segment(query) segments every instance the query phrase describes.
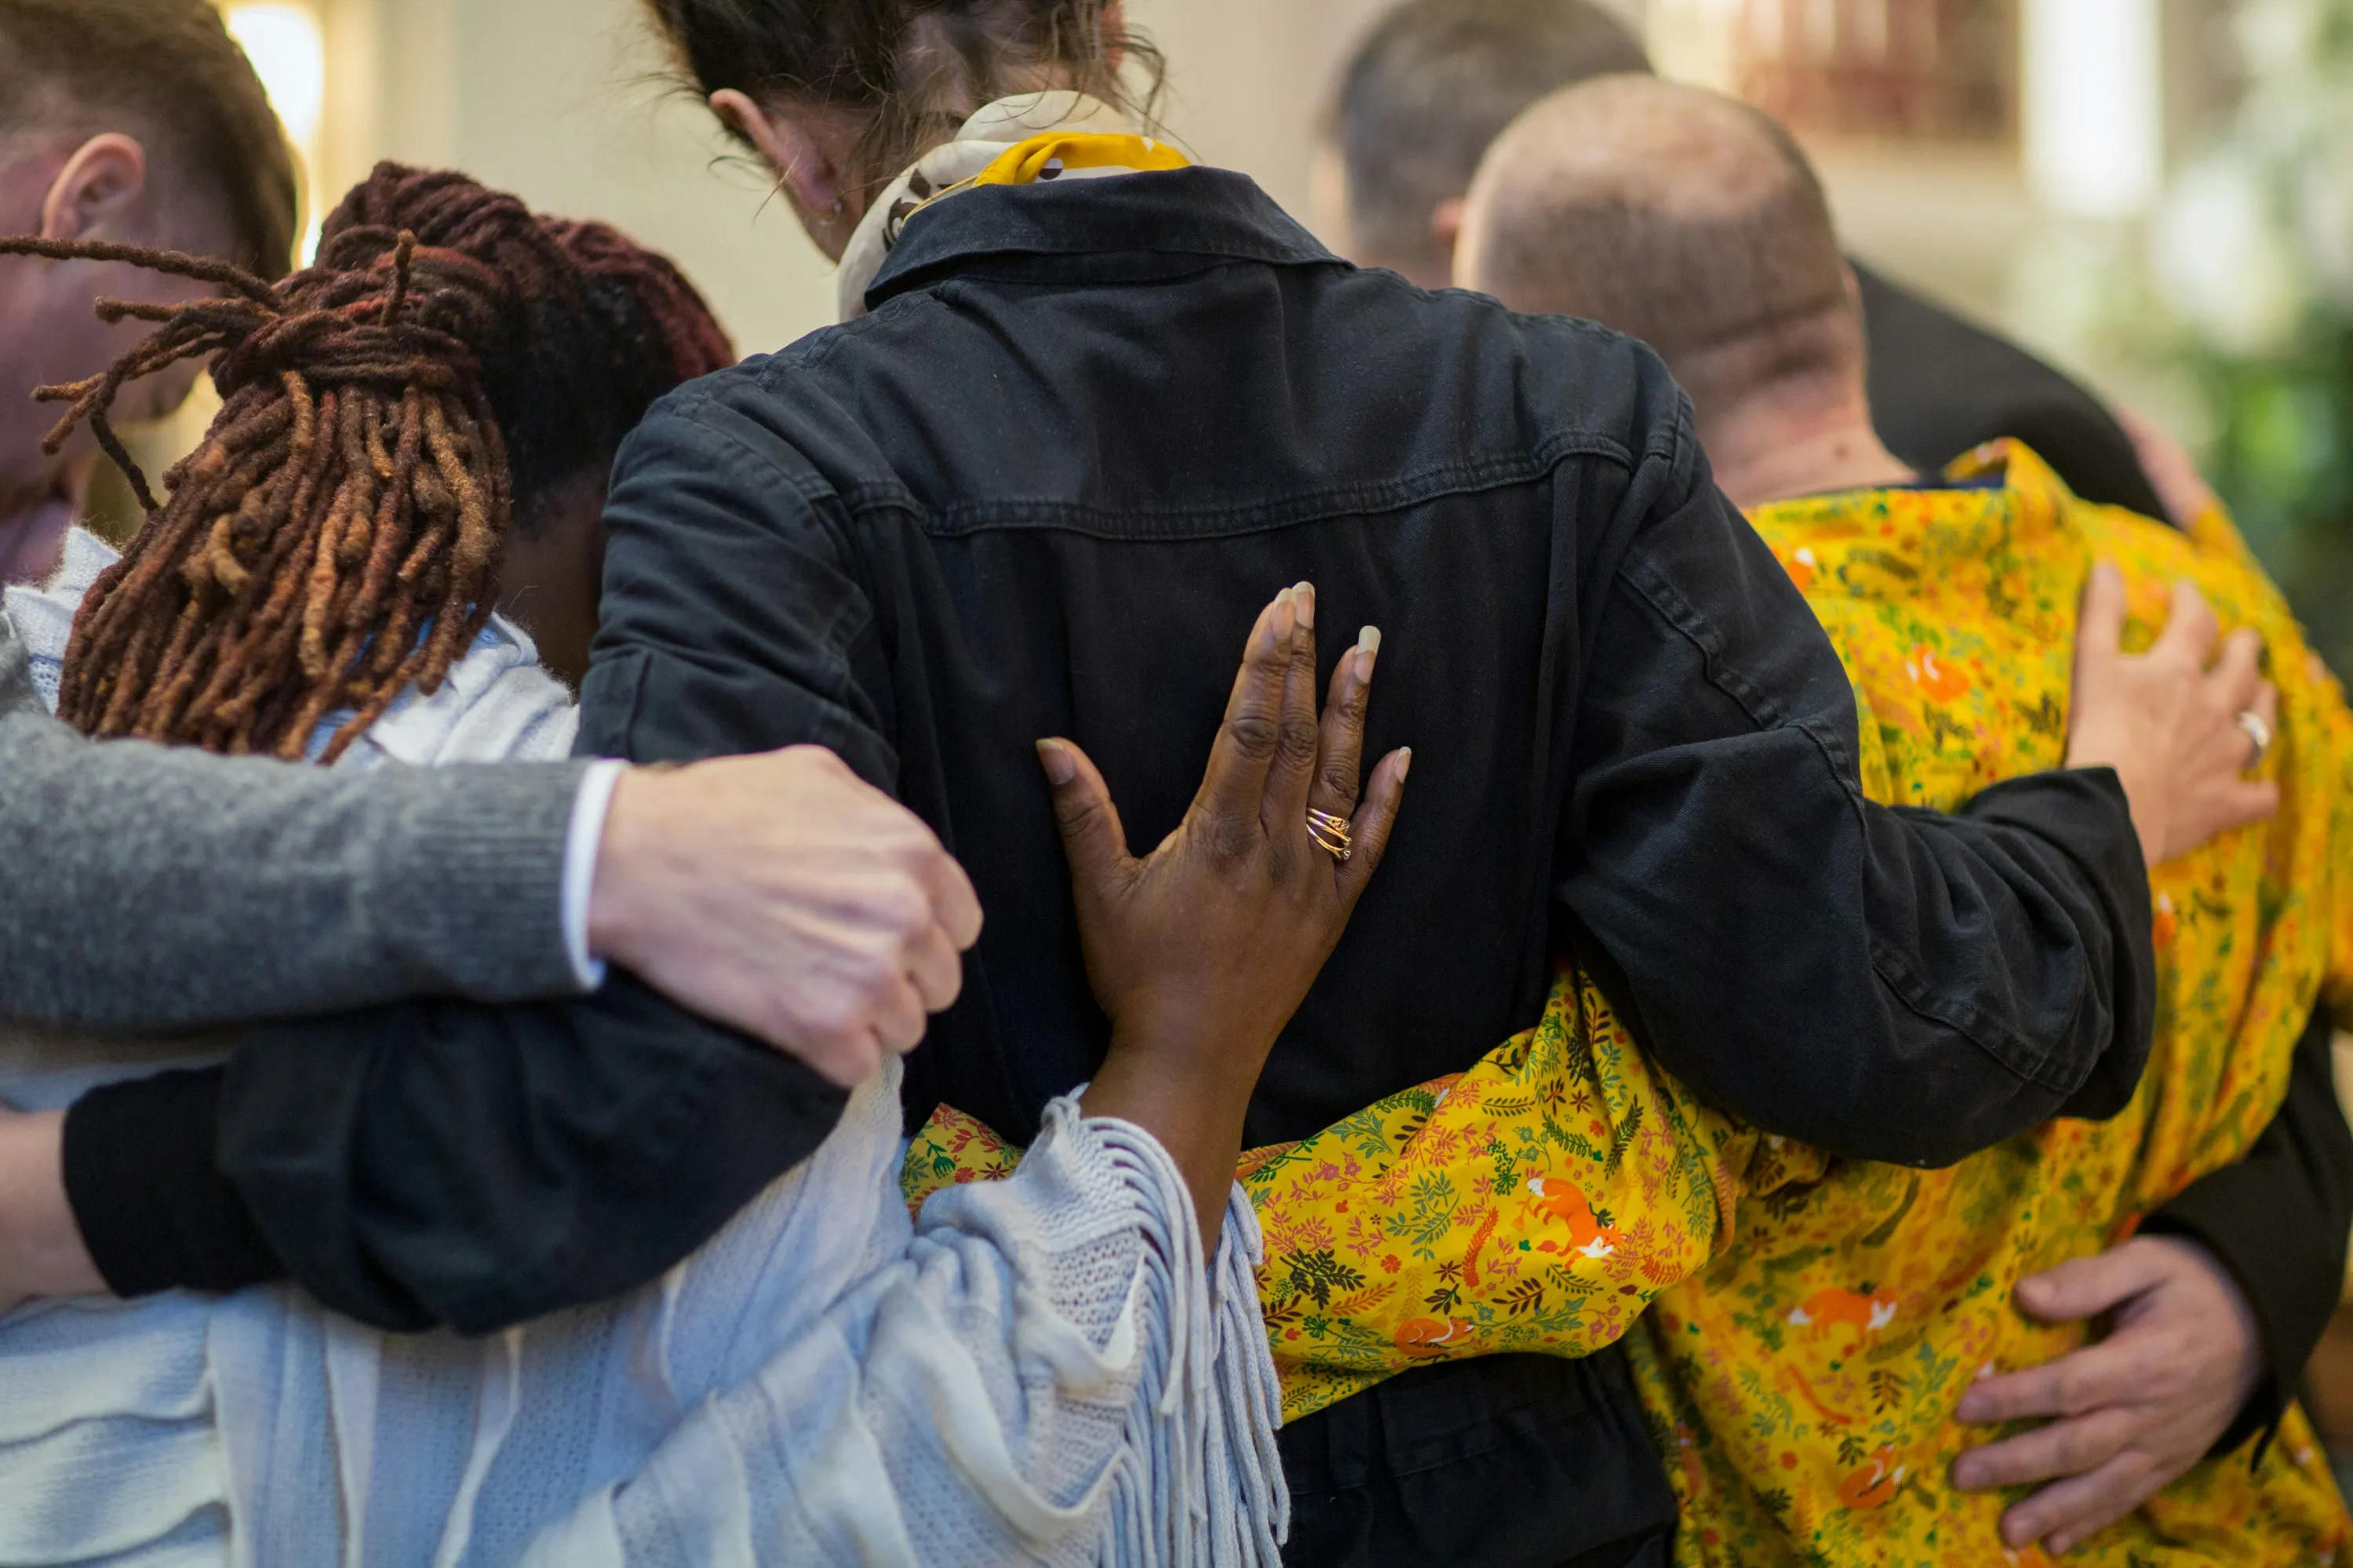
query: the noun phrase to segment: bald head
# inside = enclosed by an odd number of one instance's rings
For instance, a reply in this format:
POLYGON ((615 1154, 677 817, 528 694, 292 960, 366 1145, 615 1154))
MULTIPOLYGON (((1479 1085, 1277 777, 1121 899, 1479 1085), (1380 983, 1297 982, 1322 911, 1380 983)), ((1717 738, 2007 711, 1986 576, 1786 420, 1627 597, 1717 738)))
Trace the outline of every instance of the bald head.
POLYGON ((1490 149, 1472 188, 1456 279, 1521 310, 1583 316, 1646 341, 1660 353, 1693 397, 1704 423, 1727 401, 1801 377, 1861 377, 1862 329, 1822 188, 1795 141, 1771 118, 1724 96, 1646 77, 1617 76, 1587 82, 1550 96, 1518 119, 1490 149))

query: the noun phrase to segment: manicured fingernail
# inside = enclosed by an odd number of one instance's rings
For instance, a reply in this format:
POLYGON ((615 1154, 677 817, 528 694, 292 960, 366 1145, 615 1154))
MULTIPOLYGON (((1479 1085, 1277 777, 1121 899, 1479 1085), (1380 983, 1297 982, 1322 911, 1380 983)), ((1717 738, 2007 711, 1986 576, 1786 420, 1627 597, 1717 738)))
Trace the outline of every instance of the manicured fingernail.
POLYGON ((1409 773, 1413 754, 1411 748, 1401 748, 1398 754, 1400 760, 1398 773, 1398 779, 1401 784, 1409 773))
POLYGON ((1275 643, 1289 642, 1295 624, 1295 590, 1286 587, 1275 598, 1272 608, 1273 612, 1269 624, 1270 640, 1275 643))
POLYGON ((1036 742, 1036 749, 1043 767, 1050 782, 1057 786, 1068 784, 1076 777, 1076 764, 1068 748, 1058 740, 1046 739, 1036 742))
POLYGON ((1298 610, 1299 625, 1311 629, 1314 626, 1315 591, 1311 582, 1303 581, 1292 589, 1298 610))

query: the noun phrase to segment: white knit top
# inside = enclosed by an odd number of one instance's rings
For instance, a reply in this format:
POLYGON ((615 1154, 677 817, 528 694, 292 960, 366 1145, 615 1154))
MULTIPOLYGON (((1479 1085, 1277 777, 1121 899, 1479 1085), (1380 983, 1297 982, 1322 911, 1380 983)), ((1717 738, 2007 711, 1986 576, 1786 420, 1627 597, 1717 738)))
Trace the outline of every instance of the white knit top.
MULTIPOLYGON (((526 632, 501 616, 493 616, 435 693, 404 692, 336 765, 362 769, 391 761, 417 767, 494 760, 561 760, 570 754, 577 731, 578 714, 569 690, 540 667, 535 647, 526 632)), ((5 593, 5 610, 25 647, 34 687, 53 713, 58 706, 61 672, 74 616, 97 577, 119 559, 115 552, 95 535, 79 527, 69 532, 59 570, 45 590, 11 586, 5 593)), ((338 712, 323 720, 311 739, 314 757, 350 715, 338 712)))

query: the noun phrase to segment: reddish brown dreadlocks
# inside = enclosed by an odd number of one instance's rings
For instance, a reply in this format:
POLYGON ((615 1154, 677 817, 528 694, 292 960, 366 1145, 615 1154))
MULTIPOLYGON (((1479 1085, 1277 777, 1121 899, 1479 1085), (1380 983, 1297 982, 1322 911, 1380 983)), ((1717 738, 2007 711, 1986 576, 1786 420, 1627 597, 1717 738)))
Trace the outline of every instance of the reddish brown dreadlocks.
POLYGON ((160 329, 101 375, 37 394, 69 406, 47 442, 53 451, 82 420, 126 474, 149 516, 122 560, 98 579, 75 623, 60 693, 60 715, 86 732, 301 758, 327 716, 346 713, 320 760, 332 763, 408 686, 435 690, 491 615, 517 492, 603 462, 656 395, 733 360, 723 333, 674 267, 599 226, 549 221, 461 176, 383 165, 327 222, 319 265, 277 285, 220 262, 131 247, 0 238, 0 254, 125 261, 213 284, 221 294, 176 307, 100 301, 101 318, 157 321, 160 329), (107 419, 120 388, 174 362, 208 356, 225 405, 198 448, 164 475, 168 500, 159 506, 107 419))

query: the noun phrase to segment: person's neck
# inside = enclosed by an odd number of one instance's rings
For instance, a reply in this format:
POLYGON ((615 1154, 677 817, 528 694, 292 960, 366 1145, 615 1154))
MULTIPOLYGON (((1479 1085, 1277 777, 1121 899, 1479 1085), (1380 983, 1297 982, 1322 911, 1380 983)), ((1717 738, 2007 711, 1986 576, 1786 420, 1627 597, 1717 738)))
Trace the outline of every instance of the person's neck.
POLYGON ((1867 488, 1895 488, 1917 481, 1917 472, 1886 449, 1873 425, 1866 397, 1858 385, 1828 393, 1792 387, 1759 392, 1723 416, 1700 419, 1699 434, 1719 487, 1743 510, 1792 497, 1867 488))
POLYGON ((84 514, 95 466, 94 457, 0 480, 0 584, 46 583, 59 563, 68 531, 84 514))

